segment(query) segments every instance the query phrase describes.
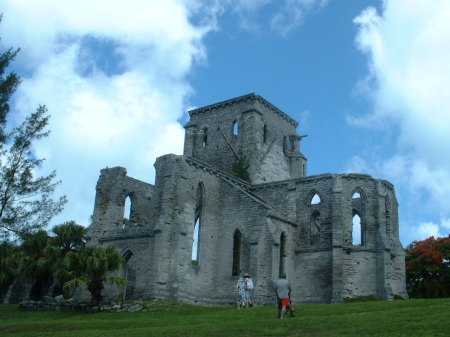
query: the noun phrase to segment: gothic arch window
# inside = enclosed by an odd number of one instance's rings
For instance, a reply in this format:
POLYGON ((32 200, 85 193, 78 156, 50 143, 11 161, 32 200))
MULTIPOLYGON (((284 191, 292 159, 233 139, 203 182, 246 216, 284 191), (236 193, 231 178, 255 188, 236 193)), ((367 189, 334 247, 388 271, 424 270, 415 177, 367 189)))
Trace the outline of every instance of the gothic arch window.
POLYGON ((122 254, 123 262, 124 260, 123 266, 122 277, 127 281, 127 285, 125 290, 123 294, 123 299, 127 299, 128 298, 133 294, 134 288, 135 275, 134 271, 129 262, 133 255, 133 253, 128 249, 122 254))
POLYGON ((237 121, 235 120, 232 125, 232 131, 234 136, 237 136, 239 132, 239 126, 237 121))
POLYGON ((311 205, 315 205, 320 203, 321 202, 321 198, 320 197, 316 192, 311 199, 311 205))
POLYGON ((365 225, 364 221, 365 217, 365 211, 367 202, 367 198, 365 193, 360 187, 356 187, 351 194, 352 224, 351 239, 352 245, 360 246, 361 245, 365 245, 365 225))
POLYGON ((353 212, 352 225, 352 245, 363 245, 364 243, 364 234, 361 215, 360 216, 359 212, 354 210, 353 212))
POLYGON ((199 252, 199 238, 200 222, 200 218, 197 218, 195 222, 193 234, 192 256, 192 261, 198 262, 199 252))
POLYGON ((192 254, 192 262, 198 262, 199 258, 200 240, 201 234, 202 212, 204 197, 204 187, 202 183, 199 183, 197 187, 196 199, 195 216, 194 226, 193 231, 192 254))
POLYGON ((233 257, 232 272, 232 276, 236 276, 240 274, 240 264, 241 244, 241 232, 237 229, 236 229, 233 236, 233 257))
POLYGON ((321 219, 321 215, 319 211, 317 210, 315 210, 311 215, 311 223, 310 225, 311 235, 319 235, 320 233, 321 219))
POLYGON ((208 142, 208 129, 206 127, 203 129, 203 133, 202 146, 204 148, 207 146, 208 142))
POLYGON ((132 218, 133 204, 132 195, 130 194, 125 198, 124 205, 124 210, 123 217, 122 228, 124 228, 128 227, 132 218))
POLYGON ((285 275, 285 271, 286 251, 286 236, 284 232, 282 232, 280 238, 280 243, 279 250, 280 248, 279 255, 279 277, 281 277, 284 273, 285 275))
POLYGON ((359 186, 352 190, 351 197, 352 202, 361 202, 363 203, 367 201, 367 197, 364 191, 359 186))

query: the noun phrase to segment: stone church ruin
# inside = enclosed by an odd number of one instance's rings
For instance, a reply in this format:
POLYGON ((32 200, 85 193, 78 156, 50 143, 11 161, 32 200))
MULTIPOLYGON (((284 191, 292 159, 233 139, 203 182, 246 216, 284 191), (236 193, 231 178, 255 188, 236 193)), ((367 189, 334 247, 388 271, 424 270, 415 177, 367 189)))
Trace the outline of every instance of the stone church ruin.
MULTIPOLYGON (((393 185, 387 181, 375 179, 366 174, 333 174, 307 175, 307 160, 300 150, 301 137, 296 131, 298 123, 260 96, 250 94, 189 111, 190 120, 185 126, 184 155, 166 154, 155 161, 156 176, 154 185, 131 178, 123 167, 102 169, 97 185, 93 221, 89 229, 90 244, 117 247, 126 261, 120 273, 128 280, 125 296, 129 298, 152 298, 210 305, 223 305, 234 303, 238 277, 245 272, 251 273, 255 286, 255 303, 260 304, 275 303, 273 283, 284 272, 293 284, 293 303, 323 303, 340 302, 347 298, 372 295, 387 300, 398 294, 406 299, 404 251, 399 240, 398 206, 393 185), (244 164, 248 181, 231 174, 237 164, 244 164), (126 200, 132 204, 129 214, 124 214, 126 200)), ((114 296, 116 290, 108 289, 109 295, 114 296)))

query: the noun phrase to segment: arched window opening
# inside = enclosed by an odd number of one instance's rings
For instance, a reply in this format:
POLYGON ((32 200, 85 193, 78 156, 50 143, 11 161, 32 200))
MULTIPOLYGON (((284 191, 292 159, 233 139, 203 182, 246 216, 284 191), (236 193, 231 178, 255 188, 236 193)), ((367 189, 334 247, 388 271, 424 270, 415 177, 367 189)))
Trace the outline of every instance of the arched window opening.
POLYGON ((263 142, 265 143, 267 142, 268 134, 268 129, 266 123, 263 128, 263 142))
POLYGON ((239 128, 238 123, 239 122, 235 121, 233 123, 233 135, 237 136, 239 132, 239 128))
POLYGON ((132 208, 132 204, 131 197, 129 196, 127 196, 125 200, 124 206, 124 210, 123 219, 122 228, 126 228, 130 224, 132 208))
POLYGON ((304 163, 302 166, 303 175, 305 178, 306 174, 306 166, 304 163))
POLYGON ((241 241, 241 233, 240 231, 236 229, 233 236, 233 257, 232 272, 232 276, 236 276, 240 274, 240 261, 241 241))
POLYGON ((207 128, 205 128, 203 134, 202 146, 204 149, 207 145, 208 139, 208 132, 207 128))
POLYGON ((281 277, 284 273, 285 275, 285 270, 286 250, 286 236, 284 232, 281 234, 280 241, 279 268, 279 277, 281 277))
POLYGON ((362 234, 362 229, 361 218, 359 214, 355 213, 353 217, 352 226, 352 244, 355 245, 362 245, 363 243, 362 234))
POLYGON ((127 250, 122 256, 124 261, 123 265, 123 269, 122 276, 126 281, 127 282, 126 287, 123 294, 123 298, 124 300, 131 296, 132 292, 133 292, 134 282, 134 275, 133 271, 130 267, 129 262, 133 254, 130 250, 127 250))
POLYGON ((357 199, 361 198, 361 194, 359 192, 355 192, 352 196, 352 199, 357 199))
POLYGON ((321 200, 318 194, 315 194, 312 199, 311 202, 311 204, 318 204, 322 201, 321 200))
POLYGON ((321 217, 320 212, 316 210, 316 211, 313 212, 311 216, 311 234, 314 235, 319 235, 320 233, 321 221, 321 217))
POLYGON ((192 261, 198 262, 199 252, 199 232, 200 222, 200 218, 197 218, 194 227, 193 237, 192 254, 192 261))
POLYGON ((196 196, 195 219, 194 227, 193 231, 192 248, 191 258, 193 263, 197 263, 199 259, 200 240, 201 226, 202 220, 201 222, 204 193, 204 188, 202 183, 199 183, 197 189, 196 196))

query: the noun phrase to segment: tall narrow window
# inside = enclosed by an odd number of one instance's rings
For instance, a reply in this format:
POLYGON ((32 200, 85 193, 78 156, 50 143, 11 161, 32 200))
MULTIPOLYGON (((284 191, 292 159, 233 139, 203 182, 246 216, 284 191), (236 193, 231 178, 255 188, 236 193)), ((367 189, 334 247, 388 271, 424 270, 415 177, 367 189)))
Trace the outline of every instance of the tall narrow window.
POLYGON ((198 261, 199 251, 198 253, 199 243, 199 232, 200 222, 200 218, 197 218, 194 227, 193 237, 192 256, 192 261, 198 261))
POLYGON ((207 145, 208 141, 208 129, 206 128, 204 128, 203 133, 203 137, 202 146, 204 149, 207 145))
POLYGON ((236 276, 240 274, 240 261, 241 241, 241 233, 237 228, 233 236, 233 257, 232 272, 232 276, 236 276))
POLYGON ((279 268, 279 277, 281 277, 284 273, 285 275, 285 269, 286 249, 286 236, 284 232, 281 234, 280 241, 279 268))
POLYGON ((199 183, 197 189, 196 197, 195 218, 193 233, 192 254, 191 254, 193 262, 198 262, 199 258, 200 242, 201 233, 201 229, 202 219, 201 221, 202 213, 203 202, 204 192, 204 188, 202 183, 199 183))
POLYGON ((134 284, 133 279, 134 275, 133 271, 130 266, 129 262, 133 254, 130 250, 127 250, 123 255, 123 270, 122 277, 127 281, 127 285, 123 294, 123 298, 124 300, 128 298, 133 292, 134 284))
POLYGON ((352 236, 352 244, 355 245, 363 245, 362 234, 361 218, 360 216, 356 211, 353 217, 352 236))
POLYGON ((311 235, 319 235, 321 231, 321 216, 319 211, 316 210, 312 213, 311 218, 311 225, 310 223, 311 231, 311 235))
POLYGON ((268 129, 266 123, 263 128, 263 142, 265 143, 267 142, 268 134, 268 129))
POLYGON ((235 121, 233 123, 233 135, 237 136, 239 132, 239 128, 238 123, 239 122, 235 121))
POLYGON ((122 228, 126 228, 129 224, 130 223, 131 215, 132 204, 130 196, 127 196, 125 200, 124 206, 124 210, 123 219, 122 228))

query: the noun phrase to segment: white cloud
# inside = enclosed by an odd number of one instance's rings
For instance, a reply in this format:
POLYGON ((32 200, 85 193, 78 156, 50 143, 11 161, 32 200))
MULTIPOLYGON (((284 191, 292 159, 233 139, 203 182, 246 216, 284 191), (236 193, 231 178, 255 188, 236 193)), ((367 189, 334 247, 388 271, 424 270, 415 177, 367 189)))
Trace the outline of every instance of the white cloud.
POLYGON ((181 154, 185 132, 177 121, 185 110, 187 100, 192 91, 186 78, 195 63, 203 61, 205 54, 201 39, 216 26, 214 20, 205 22, 206 14, 199 25, 192 24, 192 18, 199 11, 205 13, 210 9, 197 2, 172 0, 94 1, 67 0, 63 1, 42 0, 38 2, 19 0, 5 0, 3 6, 2 39, 3 45, 22 47, 15 66, 27 70, 15 98, 17 118, 24 116, 37 108, 38 104, 46 104, 52 117, 50 121, 51 136, 37 144, 35 149, 38 156, 47 158, 43 170, 57 169, 58 178, 64 181, 57 192, 68 195, 69 203, 64 213, 56 221, 61 222, 73 219, 86 226, 92 212, 96 181, 100 170, 106 166, 125 166, 132 177, 151 182, 153 178, 153 164, 157 156, 168 153, 181 154))
POLYGON ((447 237, 450 232, 450 219, 449 218, 445 219, 441 219, 440 223, 427 222, 423 222, 417 227, 413 229, 415 233, 418 240, 422 240, 427 238, 431 236, 438 237, 447 237))
POLYGON ((425 222, 420 224, 416 230, 417 236, 419 240, 423 240, 431 236, 438 237, 442 236, 441 235, 439 231, 439 226, 440 225, 429 222, 425 222))
POLYGON ((257 31, 261 29, 261 23, 263 15, 262 11, 265 7, 270 6, 274 8, 274 10, 266 21, 266 25, 273 31, 281 35, 286 35, 303 24, 305 15, 314 10, 323 8, 330 0, 286 0, 282 1, 276 0, 224 0, 225 6, 232 8, 235 13, 239 16, 241 28, 248 31, 257 31))
MULTIPOLYGON (((366 116, 348 119, 356 124, 372 128, 382 127, 397 131, 396 154, 389 158, 367 156, 366 161, 372 163, 372 171, 388 177, 399 187, 407 193, 401 194, 400 199, 407 200, 414 193, 421 193, 423 199, 427 200, 425 207, 437 216, 448 218, 450 211, 450 168, 448 160, 450 156, 450 71, 450 21, 447 16, 450 11, 450 1, 440 0, 431 2, 426 0, 396 1, 385 0, 381 14, 373 8, 369 8, 362 12, 355 20, 359 30, 356 42, 359 49, 368 56, 369 75, 359 86, 373 99, 375 109, 366 116)), ((436 232, 436 227, 425 222, 420 226, 422 232, 436 232)))
POLYGON ((279 32, 281 35, 285 35, 294 29, 298 27, 303 23, 304 17, 307 13, 315 9, 320 9, 328 3, 328 0, 287 0, 282 8, 272 17, 271 22, 271 28, 275 31, 279 32))
POLYGON ((441 222, 441 227, 445 230, 443 231, 447 231, 447 236, 450 232, 450 218, 446 218, 448 219, 443 219, 441 222))
MULTIPOLYGON (((224 1, 172 0, 100 0, 96 1, 82 0, 2 0, 2 42, 4 46, 21 47, 14 66, 24 79, 15 97, 15 109, 9 120, 19 120, 42 104, 47 105, 50 115, 51 137, 37 143, 35 149, 38 156, 47 158, 41 174, 55 169, 62 182, 58 192, 68 196, 69 202, 63 214, 55 220, 56 223, 73 219, 86 226, 93 209, 95 185, 100 169, 106 166, 125 166, 130 176, 147 181, 153 181, 153 164, 157 156, 169 153, 182 153, 184 130, 178 121, 187 107, 189 95, 193 92, 186 78, 196 64, 204 62, 206 55, 202 40, 208 32, 217 29, 217 20, 226 9, 248 14, 266 6, 271 0, 224 1)), ((299 25, 297 18, 287 16, 289 9, 308 10, 326 4, 324 0, 286 1, 280 4, 273 2, 286 18, 285 27, 279 23, 276 28, 285 33, 299 25)))
POLYGON ((345 172, 352 173, 358 172, 359 173, 364 173, 368 171, 368 165, 363 157, 359 156, 353 156, 347 163, 345 170, 345 172))

